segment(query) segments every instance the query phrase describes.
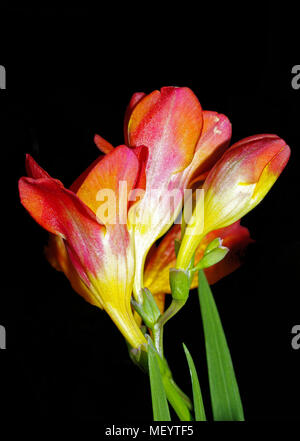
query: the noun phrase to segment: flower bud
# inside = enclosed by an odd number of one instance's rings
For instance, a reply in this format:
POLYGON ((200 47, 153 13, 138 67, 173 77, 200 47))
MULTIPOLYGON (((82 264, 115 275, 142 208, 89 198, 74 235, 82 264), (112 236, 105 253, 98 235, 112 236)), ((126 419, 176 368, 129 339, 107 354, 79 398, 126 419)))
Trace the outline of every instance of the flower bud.
POLYGON ((229 226, 238 220, 259 204, 271 188, 287 164, 290 154, 290 149, 283 140, 275 135, 257 135, 242 140, 231 147, 214 166, 208 175, 204 183, 204 231, 203 227, 203 219, 197 219, 193 226, 184 236, 178 256, 177 267, 186 269, 195 251, 203 237, 211 231, 229 226))

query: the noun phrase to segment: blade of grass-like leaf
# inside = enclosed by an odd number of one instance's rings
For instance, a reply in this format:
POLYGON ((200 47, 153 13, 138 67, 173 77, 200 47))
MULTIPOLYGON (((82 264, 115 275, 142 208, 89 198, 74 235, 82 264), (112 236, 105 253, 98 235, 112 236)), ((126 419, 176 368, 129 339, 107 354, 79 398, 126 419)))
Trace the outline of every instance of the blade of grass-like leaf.
POLYGON ((210 390, 212 404, 213 416, 215 421, 244 421, 244 415, 238 387, 231 358, 225 335, 214 299, 205 275, 202 269, 199 273, 199 283, 198 287, 200 304, 204 331, 208 369, 210 390))
POLYGON ((195 418, 196 421, 206 421, 206 417, 201 391, 198 377, 194 362, 189 351, 184 343, 183 342, 183 346, 189 367, 192 385, 193 395, 194 406, 195 418))
POLYGON ((148 356, 149 372, 151 391, 152 402, 153 414, 154 421, 171 421, 168 404, 160 371, 156 353, 153 345, 149 342, 148 349, 148 356))
POLYGON ((162 378, 167 398, 170 404, 173 408, 177 415, 180 421, 192 421, 192 417, 190 411, 192 409, 192 405, 190 410, 186 401, 186 397, 184 397, 182 391, 178 387, 172 378, 166 376, 162 378))

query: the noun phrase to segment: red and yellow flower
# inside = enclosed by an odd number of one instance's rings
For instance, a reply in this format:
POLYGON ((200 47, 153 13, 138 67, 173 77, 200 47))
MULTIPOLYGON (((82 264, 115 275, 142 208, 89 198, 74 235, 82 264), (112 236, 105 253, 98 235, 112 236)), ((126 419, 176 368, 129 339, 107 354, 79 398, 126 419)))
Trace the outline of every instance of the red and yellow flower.
POLYGON ((139 181, 141 170, 141 163, 133 150, 125 146, 119 146, 103 158, 99 158, 73 185, 71 190, 66 189, 60 181, 52 178, 28 155, 26 163, 29 177, 20 179, 19 186, 21 202, 35 220, 52 235, 47 252, 48 259, 54 267, 64 272, 69 279, 74 289, 89 302, 106 310, 130 344, 136 348, 147 342, 134 319, 130 303, 134 276, 134 250, 126 224, 120 222, 120 212, 128 209, 127 194, 122 200, 118 200, 118 187, 120 181, 126 182, 128 191, 132 190, 139 181), (101 203, 96 196, 101 189, 111 189, 117 197, 116 223, 112 223, 104 218, 100 219, 96 216, 101 203))
MULTIPOLYGON (((201 258, 208 243, 219 236, 230 251, 223 261, 205 270, 209 282, 213 283, 239 266, 241 250, 251 241, 248 229, 240 226, 239 219, 258 204, 273 185, 288 161, 290 150, 283 140, 274 135, 258 135, 242 140, 228 149, 231 136, 231 125, 226 116, 210 111, 204 111, 194 93, 188 88, 166 87, 148 94, 134 93, 126 112, 124 123, 125 144, 115 148, 100 136, 95 135, 95 143, 103 153, 67 190, 60 181, 50 177, 29 155, 26 161, 28 178, 20 178, 19 185, 21 202, 35 220, 51 234, 46 253, 51 264, 67 276, 73 288, 89 302, 106 310, 132 347, 137 348, 147 343, 133 315, 130 303, 133 292, 137 302, 141 303, 141 291, 144 286, 150 289, 162 308, 165 293, 169 293, 169 269, 174 267, 186 269, 196 252, 196 264, 201 258), (173 227, 156 250, 154 243, 168 231, 181 211, 185 189, 204 189, 204 218, 196 217, 194 224, 185 230, 176 263, 174 239, 180 237, 180 226, 173 227), (103 193, 112 194, 113 205, 104 203, 103 193), (120 183, 125 183, 125 192, 120 190, 120 183)), ((196 287, 196 275, 191 285, 196 287)))

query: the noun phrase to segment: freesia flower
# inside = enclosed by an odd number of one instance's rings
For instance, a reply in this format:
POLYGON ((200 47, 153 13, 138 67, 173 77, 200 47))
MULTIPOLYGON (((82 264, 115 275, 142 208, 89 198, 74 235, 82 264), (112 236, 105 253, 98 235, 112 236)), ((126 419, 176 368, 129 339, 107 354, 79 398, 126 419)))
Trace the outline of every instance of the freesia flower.
MULTIPOLYGON (((134 94, 126 111, 124 123, 125 143, 131 147, 147 146, 149 154, 145 166, 145 190, 138 203, 132 205, 129 212, 129 228, 135 244, 135 269, 134 294, 138 301, 140 291, 143 286, 143 275, 145 258, 153 243, 169 229, 180 212, 182 207, 184 190, 197 180, 202 179, 228 146, 231 135, 231 125, 226 117, 215 112, 203 111, 198 100, 191 90, 187 88, 166 87, 148 94, 140 93, 134 94)), ((110 144, 97 135, 95 141, 101 151, 106 152, 111 149, 110 144)))
POLYGON ((152 93, 141 98, 134 107, 130 115, 128 125, 128 145, 134 147, 142 145, 148 147, 149 155, 145 168, 146 182, 145 193, 139 202, 131 207, 129 214, 129 221, 130 231, 134 239, 135 247, 135 269, 134 293, 137 299, 144 284, 142 279, 145 259, 150 248, 157 238, 161 237, 171 226, 182 207, 183 187, 182 179, 184 171, 191 161, 193 157, 196 145, 201 133, 203 121, 202 110, 199 102, 191 90, 184 88, 177 88, 169 87, 152 93))
POLYGON ((119 196, 119 182, 125 182, 129 193, 140 182, 141 164, 137 153, 125 146, 119 146, 102 158, 98 158, 75 182, 70 190, 65 189, 61 182, 50 177, 31 157, 27 155, 26 166, 29 177, 20 179, 19 186, 21 202, 35 220, 44 228, 51 233, 50 245, 47 249, 47 256, 52 265, 66 274, 75 290, 89 302, 105 310, 110 316, 132 347, 137 348, 147 342, 134 319, 130 303, 134 273, 134 251, 126 223, 120 222, 121 213, 128 210, 128 195, 119 196), (111 217, 105 217, 105 210, 100 210, 103 203, 101 190, 107 191, 111 190, 116 197, 116 205, 115 222, 111 222, 111 217))
POLYGON ((204 219, 194 216, 193 226, 186 229, 177 258, 177 268, 187 269, 192 257, 203 237, 211 231, 225 227, 235 222, 251 210, 263 199, 275 182, 287 164, 291 151, 284 141, 275 135, 256 135, 242 140, 231 147, 216 164, 209 173, 204 183, 204 219))
MULTIPOLYGON (((228 247, 230 251, 222 261, 204 270, 209 284, 213 284, 234 271, 241 265, 243 256, 246 248, 253 241, 250 237, 248 229, 240 225, 240 221, 238 221, 227 227, 213 231, 204 237, 197 249, 195 255, 195 265, 202 259, 207 245, 215 239, 219 237, 222 241, 223 246, 228 247)), ((147 287, 155 297, 158 306, 163 310, 164 298, 164 293, 171 293, 169 281, 169 271, 176 266, 176 256, 174 243, 176 239, 180 239, 181 233, 180 225, 174 225, 156 248, 155 244, 151 249, 146 260, 144 279, 145 287, 147 287)), ((191 283, 191 289, 198 287, 198 274, 196 272, 191 283)))

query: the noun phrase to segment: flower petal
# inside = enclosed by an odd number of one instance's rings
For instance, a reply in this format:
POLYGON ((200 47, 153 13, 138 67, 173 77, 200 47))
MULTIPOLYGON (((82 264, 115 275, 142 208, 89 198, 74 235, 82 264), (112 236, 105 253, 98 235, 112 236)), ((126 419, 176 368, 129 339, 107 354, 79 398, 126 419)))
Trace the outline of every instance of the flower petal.
POLYGON ((128 145, 129 145, 128 134, 128 124, 133 110, 137 104, 145 95, 145 93, 141 92, 136 92, 138 93, 134 93, 130 101, 125 113, 124 122, 124 134, 125 144, 128 145))
POLYGON ((200 136, 202 127, 202 110, 199 101, 190 89, 186 88, 165 87, 161 89, 161 92, 155 91, 141 99, 132 111, 128 126, 128 137, 130 146, 136 146, 143 145, 149 148, 149 156, 146 171, 148 185, 152 188, 158 188, 159 180, 169 179, 170 172, 175 173, 183 169, 191 162, 197 142, 200 136))
POLYGON ((159 246, 153 245, 148 254, 145 265, 144 282, 144 286, 150 290, 153 295, 161 293, 170 293, 169 276, 169 269, 175 267, 176 261, 176 257, 174 243, 175 239, 180 239, 181 231, 181 225, 174 225, 159 244, 159 246))
POLYGON ((73 256, 76 257, 76 265, 80 275, 87 284, 89 284, 89 280, 86 273, 86 269, 95 276, 99 270, 99 257, 102 253, 102 248, 101 243, 105 228, 99 224, 93 214, 80 200, 75 194, 58 184, 55 180, 47 178, 31 179, 33 178, 21 178, 19 181, 19 187, 21 202, 34 219, 44 228, 51 233, 58 235, 67 241, 73 256))
POLYGON ((165 293, 159 293, 155 295, 154 294, 154 298, 157 305, 159 309, 161 314, 163 314, 165 309, 165 293))
POLYGON ((184 88, 167 87, 154 92, 140 99, 132 111, 128 126, 128 138, 130 147, 136 147, 143 145, 148 148, 149 154, 145 170, 146 182, 146 190, 142 199, 130 208, 129 215, 129 227, 135 242, 135 255, 136 265, 134 289, 134 294, 138 301, 143 286, 142 277, 145 258, 152 244, 168 230, 180 211, 183 197, 184 180, 182 179, 184 170, 191 161, 202 129, 202 111, 199 101, 190 89, 184 88))
POLYGON ((103 309, 103 304, 99 296, 94 296, 88 288, 86 284, 82 281, 80 277, 76 271, 69 257, 64 241, 61 237, 51 234, 49 240, 48 244, 45 248, 45 254, 47 259, 52 266, 54 268, 58 271, 62 271, 71 283, 72 288, 88 302, 102 309, 103 309))
POLYGON ((114 149, 113 145, 112 145, 102 137, 99 135, 97 133, 94 137, 94 141, 96 145, 101 152, 105 154, 109 153, 114 149))
POLYGON ((50 178, 50 175, 38 165, 36 161, 28 154, 26 154, 25 166, 27 175, 32 178, 36 179, 41 178, 50 178))
POLYGON ((199 179, 203 180, 203 175, 209 171, 216 162, 222 155, 229 145, 232 133, 231 124, 226 116, 212 111, 203 111, 203 127, 200 139, 197 144, 194 157, 189 167, 185 171, 188 175, 189 186, 199 179))
POLYGON ((144 146, 140 146, 133 149, 133 150, 136 155, 138 159, 140 164, 140 168, 139 175, 136 182, 135 186, 137 189, 144 190, 146 189, 146 180, 147 182, 146 175, 146 167, 148 159, 149 153, 148 148, 144 146))
POLYGON ((90 172, 98 163, 100 161, 103 159, 103 156, 101 155, 91 163, 83 173, 78 177, 76 179, 70 187, 70 191, 77 193, 77 192, 86 178, 90 172))
POLYGON ((140 173, 140 162, 133 150, 125 146, 119 146, 107 155, 92 168, 81 185, 77 192, 78 197, 98 216, 100 220, 108 226, 110 217, 105 219, 98 213, 106 195, 112 201, 108 200, 108 204, 113 204, 108 206, 108 210, 112 209, 112 214, 115 214, 116 222, 111 221, 111 224, 118 223, 120 219, 116 219, 121 215, 126 215, 126 219, 121 223, 127 223, 128 194, 134 188, 140 173), (120 186, 120 182, 124 182, 124 195, 120 186))

